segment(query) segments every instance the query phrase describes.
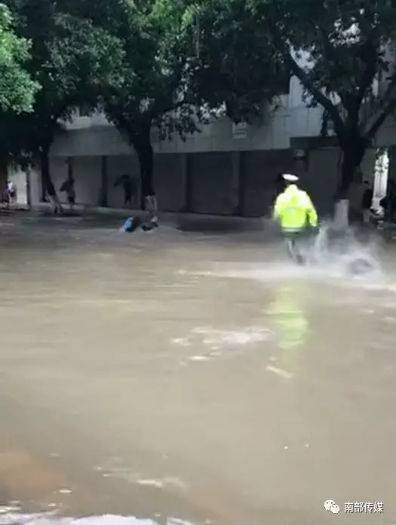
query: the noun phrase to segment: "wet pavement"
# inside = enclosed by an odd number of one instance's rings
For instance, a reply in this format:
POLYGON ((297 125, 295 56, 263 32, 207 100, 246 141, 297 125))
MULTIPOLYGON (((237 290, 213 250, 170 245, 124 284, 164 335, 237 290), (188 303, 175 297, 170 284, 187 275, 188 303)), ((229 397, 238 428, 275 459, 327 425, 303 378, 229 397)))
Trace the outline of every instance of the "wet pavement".
POLYGON ((45 218, 23 214, 0 216, 0 525, 20 523, 36 524, 204 525, 318 525, 332 522, 396 524, 396 423, 393 416, 396 403, 396 248, 391 242, 375 245, 379 271, 351 279, 339 254, 319 266, 297 268, 288 261, 283 245, 268 231, 250 227, 209 227, 208 223, 177 229, 167 224, 152 233, 121 234, 117 219, 45 218), (338 516, 324 509, 324 501, 332 499, 341 507, 338 516))

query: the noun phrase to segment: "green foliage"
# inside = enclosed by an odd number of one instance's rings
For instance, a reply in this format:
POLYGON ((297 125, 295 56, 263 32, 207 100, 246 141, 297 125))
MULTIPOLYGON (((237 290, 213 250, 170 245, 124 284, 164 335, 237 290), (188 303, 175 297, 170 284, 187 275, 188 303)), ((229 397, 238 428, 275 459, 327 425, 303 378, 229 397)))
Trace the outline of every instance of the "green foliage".
POLYGON ((185 80, 186 58, 180 37, 183 20, 181 2, 173 0, 149 0, 141 1, 117 0, 109 8, 109 2, 99 1, 93 14, 89 2, 80 1, 76 7, 81 15, 82 11, 95 25, 100 26, 117 37, 123 44, 124 56, 120 71, 123 80, 120 85, 104 90, 102 98, 104 108, 108 116, 129 138, 131 142, 136 143, 143 131, 153 124, 159 127, 163 136, 178 132, 183 135, 196 129, 193 117, 193 109, 187 98, 187 94, 183 86, 185 80))
POLYGON ((270 36, 255 16, 245 0, 208 0, 191 6, 186 11, 185 17, 186 27, 184 34, 186 46, 190 46, 190 88, 194 94, 198 105, 208 104, 210 108, 220 108, 224 103, 227 114, 236 122, 253 119, 261 116, 276 95, 287 92, 289 76, 272 44, 270 36))
MULTIPOLYGON (((7 122, 8 130, 11 123, 13 137, 17 138, 16 144, 20 151, 36 156, 43 150, 48 150, 57 132, 61 129, 60 121, 70 118, 74 110, 81 105, 94 107, 97 103, 99 94, 105 85, 115 85, 120 82, 119 70, 122 59, 122 51, 119 41, 102 29, 94 27, 88 20, 80 19, 60 9, 58 3, 52 0, 8 0, 10 9, 14 10, 18 32, 32 42, 31 51, 32 57, 28 65, 31 74, 42 87, 33 104, 33 113, 14 118, 8 115, 0 124, 0 128, 7 122)), ((0 137, 8 131, 0 129, 0 137)))
POLYGON ((383 122, 384 116, 393 110, 396 104, 396 93, 395 89, 396 77, 394 68, 386 51, 392 40, 396 35, 396 10, 389 1, 385 0, 275 0, 249 0, 249 6, 258 23, 267 30, 271 37, 273 47, 293 73, 300 79, 306 91, 308 103, 315 105, 320 103, 333 119, 340 141, 346 141, 351 133, 359 132, 363 136, 370 140, 383 122), (376 89, 379 81, 381 90, 376 89))
MULTIPOLYGON (((361 109, 365 103, 366 125, 378 109, 383 109, 385 99, 376 95, 374 79, 388 79, 393 83, 395 76, 384 50, 396 33, 396 10, 387 0, 202 0, 190 4, 190 40, 196 45, 193 75, 194 90, 213 107, 223 102, 230 106, 231 114, 236 113, 237 120, 262 112, 262 101, 270 100, 283 89, 285 73, 294 74, 301 80, 306 91, 307 105, 321 104, 334 120, 339 134, 343 133, 342 124, 357 126, 359 118, 364 118, 361 109), (369 112, 367 102, 371 105, 369 112)), ((386 99, 394 98, 394 92, 386 91, 386 99)))
POLYGON ((11 17, 8 9, 2 4, 0 4, 0 111, 11 111, 19 113, 32 110, 34 96, 39 87, 37 83, 33 81, 24 67, 29 57, 29 52, 30 46, 27 40, 17 37, 11 26, 11 17))
POLYGON ((48 58, 41 66, 41 79, 44 87, 43 92, 44 97, 43 104, 52 114, 65 119, 70 115, 70 111, 81 105, 95 105, 102 90, 108 86, 117 86, 121 82, 120 67, 123 55, 120 42, 101 28, 96 28, 89 22, 67 14, 60 13, 55 16, 55 33, 48 43, 48 58))
POLYGON ((356 168, 360 163, 366 149, 388 116, 396 107, 396 70, 389 54, 389 47, 396 35, 396 3, 389 0, 192 0, 187 0, 189 16, 189 38, 192 43, 192 58, 191 76, 193 88, 199 100, 206 101, 213 107, 226 103, 228 112, 234 120, 246 119, 263 111, 263 101, 271 100, 281 92, 284 74, 295 75, 304 87, 306 104, 310 106, 322 105, 325 121, 321 131, 326 132, 326 122, 331 119, 344 155, 342 192, 346 191, 356 168))
POLYGON ((150 133, 153 125, 158 127, 162 138, 169 137, 174 133, 179 133, 182 137, 197 130, 196 112, 187 87, 188 56, 182 36, 185 27, 184 16, 184 3, 180 0, 115 0, 111 2, 99 0, 93 12, 90 0, 75 0, 73 12, 88 19, 97 27, 101 27, 116 37, 121 41, 124 54, 120 69, 121 84, 108 86, 102 90, 101 105, 108 117, 126 137, 136 150, 140 163, 144 196, 153 195, 153 153, 150 133))
POLYGON ((11 0, 4 0, 15 21, 15 34, 11 28, 7 9, 0 8, 0 106, 3 112, 0 127, 1 148, 12 149, 6 136, 14 137, 14 149, 35 154, 49 148, 61 121, 70 118, 75 107, 100 106, 135 147, 148 175, 152 172, 151 128, 158 125, 162 138, 177 133, 183 137, 197 129, 199 121, 221 108, 236 122, 259 118, 286 88, 290 75, 296 75, 304 87, 307 105, 322 105, 325 123, 332 120, 341 147, 349 156, 345 172, 358 165, 365 150, 386 118, 396 107, 396 72, 387 50, 396 33, 396 9, 390 0, 94 0, 11 0), (13 110, 34 109, 33 113, 14 117, 13 110), (38 83, 41 87, 32 105, 38 83), (22 69, 24 64, 31 76, 22 69))

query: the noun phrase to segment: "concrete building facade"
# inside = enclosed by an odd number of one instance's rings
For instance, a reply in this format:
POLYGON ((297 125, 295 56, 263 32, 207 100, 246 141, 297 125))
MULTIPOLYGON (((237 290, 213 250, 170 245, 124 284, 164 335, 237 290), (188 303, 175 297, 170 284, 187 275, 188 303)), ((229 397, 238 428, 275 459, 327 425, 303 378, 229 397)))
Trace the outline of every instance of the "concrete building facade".
MULTIPOLYGON (((339 173, 340 153, 331 137, 325 140, 320 138, 322 108, 307 108, 303 100, 303 90, 297 78, 291 78, 289 95, 283 95, 276 110, 269 110, 261 123, 254 125, 235 125, 227 118, 221 118, 202 128, 201 132, 188 137, 185 141, 176 135, 169 141, 160 141, 157 132, 153 129, 152 136, 155 153, 155 186, 160 209, 166 211, 250 216, 255 217, 265 215, 273 201, 275 189, 274 181, 279 172, 291 171, 300 174, 303 186, 310 192, 322 216, 331 214, 339 173)), ((118 208, 123 206, 123 188, 114 186, 116 179, 124 173, 133 177, 139 190, 139 166, 134 150, 101 113, 89 117, 79 116, 66 125, 66 131, 57 138, 50 152, 52 177, 58 191, 70 169, 74 175, 77 203, 88 206, 97 206, 103 203, 103 194, 107 195, 107 206, 118 208)), ((29 178, 29 191, 22 188, 24 177, 18 172, 17 184, 21 186, 20 194, 34 206, 42 200, 41 177, 33 169, 29 178)), ((378 145, 393 146, 396 142, 396 119, 390 118, 377 137, 378 145)), ((374 146, 365 157, 362 170, 365 178, 372 178, 376 151, 374 146)), ((359 207, 360 195, 358 189, 352 193, 352 206, 359 207)), ((396 155, 391 147, 391 172, 395 178, 396 155)), ((133 205, 139 208, 140 198, 138 190, 133 205)), ((65 201, 65 195, 60 194, 61 200, 65 201)), ((361 186, 357 180, 356 189, 361 186)))

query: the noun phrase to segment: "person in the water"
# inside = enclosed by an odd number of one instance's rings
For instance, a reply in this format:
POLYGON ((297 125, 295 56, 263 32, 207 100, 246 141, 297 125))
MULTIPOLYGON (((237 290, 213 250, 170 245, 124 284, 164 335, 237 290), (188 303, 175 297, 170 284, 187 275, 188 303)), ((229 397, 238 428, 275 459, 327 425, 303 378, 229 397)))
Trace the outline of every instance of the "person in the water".
POLYGON ((299 179, 296 175, 290 174, 284 174, 283 176, 286 186, 285 190, 276 198, 273 214, 274 219, 279 223, 287 242, 287 246, 291 257, 300 264, 304 263, 305 259, 301 251, 300 240, 310 231, 317 228, 318 224, 318 218, 316 210, 308 194, 296 186, 299 179))

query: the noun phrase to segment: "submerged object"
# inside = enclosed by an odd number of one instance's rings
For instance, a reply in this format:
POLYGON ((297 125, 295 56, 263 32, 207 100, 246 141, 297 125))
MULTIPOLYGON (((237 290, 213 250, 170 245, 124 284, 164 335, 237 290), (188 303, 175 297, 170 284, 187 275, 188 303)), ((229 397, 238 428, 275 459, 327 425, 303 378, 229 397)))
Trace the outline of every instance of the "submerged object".
POLYGON ((142 230, 148 232, 146 231, 151 231, 155 228, 158 228, 159 224, 158 223, 158 219, 154 218, 142 224, 142 230))
POLYGON ((366 274, 373 271, 374 270, 374 266, 371 262, 366 259, 362 258, 358 258, 349 262, 347 266, 347 270, 349 274, 354 275, 361 275, 366 274))
POLYGON ((121 229, 124 232, 131 233, 129 232, 134 232, 139 225, 140 225, 141 221, 138 217, 129 217, 124 223, 121 229))

